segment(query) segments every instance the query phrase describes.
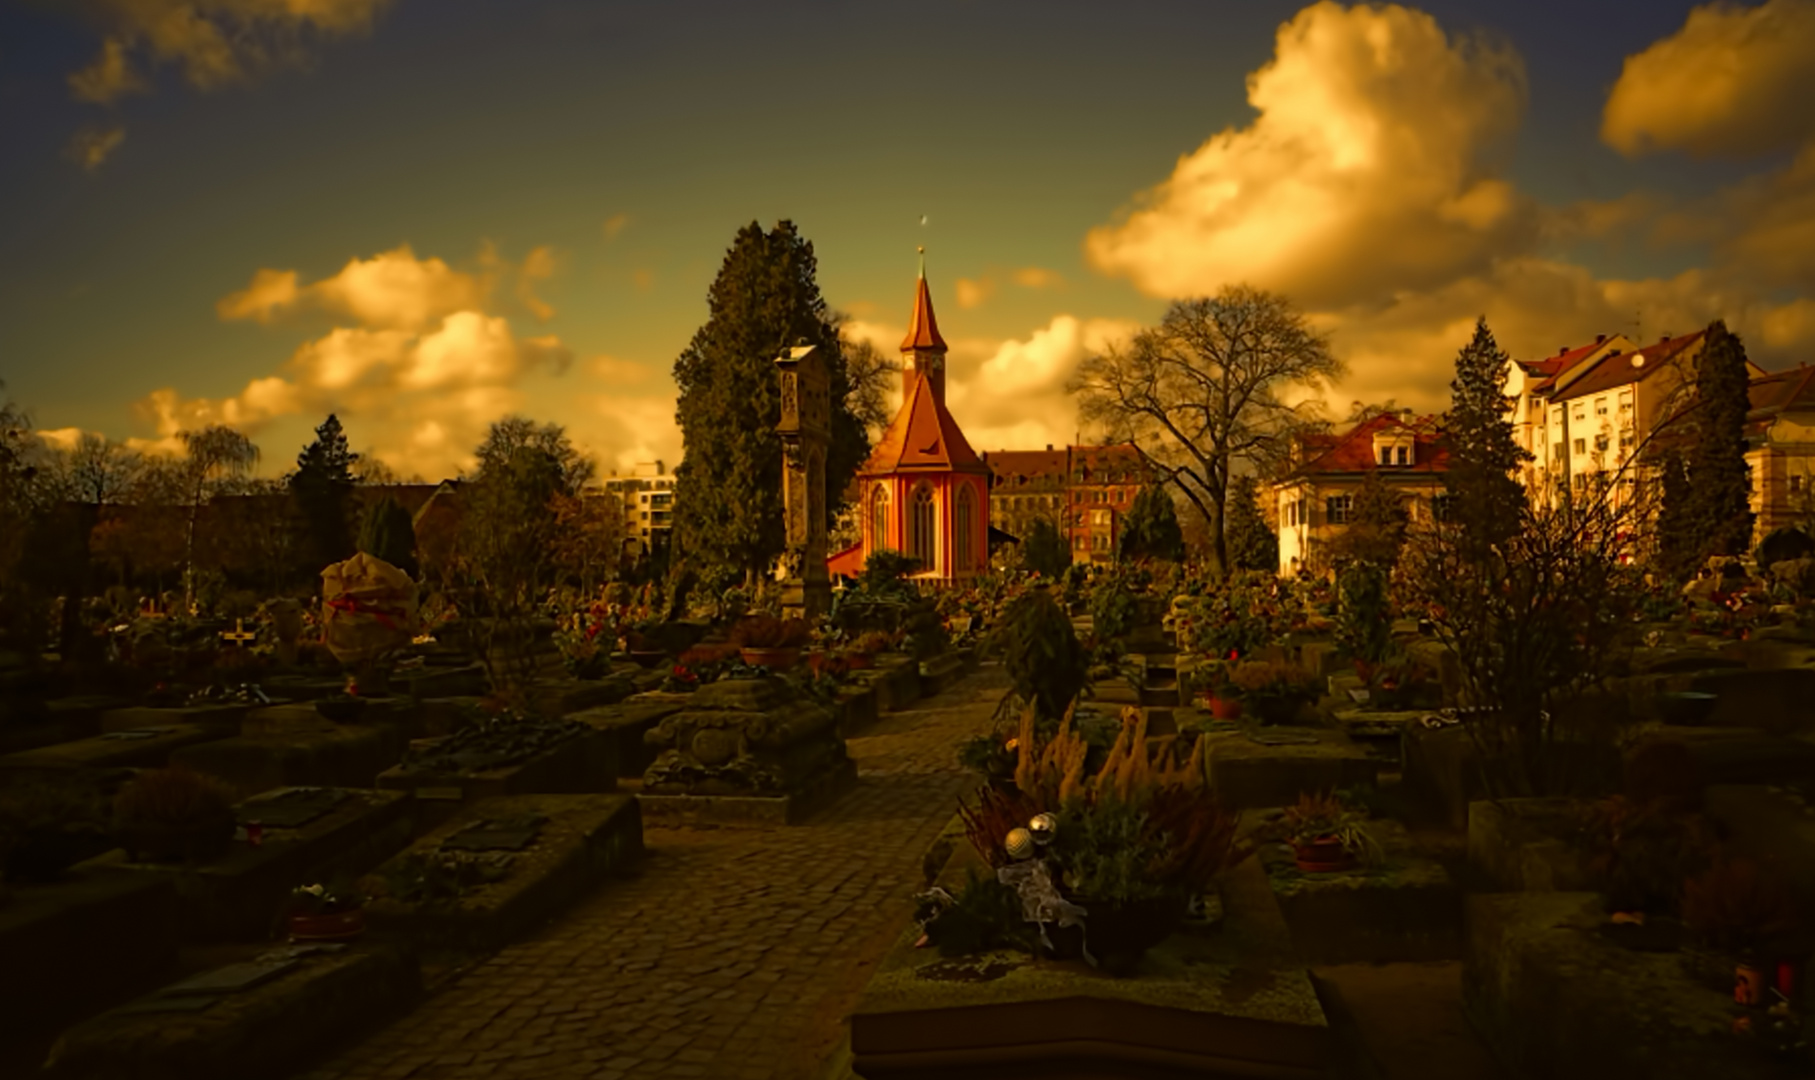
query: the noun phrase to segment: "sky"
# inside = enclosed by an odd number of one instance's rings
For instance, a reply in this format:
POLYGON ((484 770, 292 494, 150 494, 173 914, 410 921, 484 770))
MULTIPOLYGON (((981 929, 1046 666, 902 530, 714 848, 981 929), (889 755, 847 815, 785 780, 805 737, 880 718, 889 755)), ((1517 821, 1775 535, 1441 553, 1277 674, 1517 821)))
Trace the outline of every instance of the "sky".
POLYGON ((605 473, 681 456, 670 368, 706 315, 706 292, 738 228, 790 218, 815 246, 824 297, 891 355, 905 332, 921 245, 948 356, 950 408, 978 450, 1039 448, 1080 437, 1065 381, 1083 358, 1159 321, 1170 302, 1246 282, 1287 296, 1350 367, 1326 398, 1442 409, 1455 355, 1482 314, 1514 357, 1536 359, 1604 332, 1652 339, 1725 319, 1765 368, 1793 367, 1815 354, 1815 22, 1815 0, 1701 6, 1676 0, 1438 0, 1419 6, 1224 0, 921 0, 917 3, 533 0, 0 0, 0 381, 54 441, 93 431, 157 452, 184 429, 229 422, 254 436, 267 476, 283 473, 326 413, 338 413, 356 450, 431 481, 466 468, 488 424, 509 412, 563 424, 605 473))

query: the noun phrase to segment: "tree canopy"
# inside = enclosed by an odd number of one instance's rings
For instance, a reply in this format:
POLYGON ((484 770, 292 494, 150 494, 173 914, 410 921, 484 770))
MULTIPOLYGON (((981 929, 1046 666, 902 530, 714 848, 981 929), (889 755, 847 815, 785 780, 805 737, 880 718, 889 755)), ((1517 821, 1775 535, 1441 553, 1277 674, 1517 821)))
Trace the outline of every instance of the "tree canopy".
POLYGON ((1078 395, 1081 420, 1104 428, 1110 440, 1135 442, 1201 515, 1207 526, 1210 569, 1220 575, 1230 566, 1225 528, 1227 501, 1237 466, 1268 473, 1286 460, 1294 437, 1325 424, 1312 394, 1347 370, 1328 350, 1326 337, 1314 331, 1286 298, 1244 285, 1225 287, 1216 297, 1175 301, 1158 326, 1141 331, 1125 348, 1113 347, 1084 361, 1068 388, 1078 395))
POLYGON ((1262 511, 1259 479, 1253 473, 1242 473, 1235 477, 1231 485, 1225 534, 1228 559, 1235 570, 1277 573, 1279 568, 1279 547, 1278 536, 1271 523, 1272 517, 1262 511))
POLYGON ((1152 559, 1182 561, 1184 557, 1184 543, 1173 500, 1164 488, 1148 484, 1139 490, 1117 538, 1117 559, 1141 561, 1152 559))
POLYGON ((786 547, 782 497, 782 444, 775 431, 782 411, 775 359, 787 348, 815 345, 828 369, 831 410, 830 441, 824 466, 826 530, 844 505, 846 487, 871 448, 863 419, 853 409, 851 379, 838 327, 819 292, 813 247, 788 220, 766 232, 755 222, 739 231, 709 292, 709 316, 674 364, 674 377, 679 393, 676 418, 683 435, 683 459, 676 471, 675 540, 681 558, 737 568, 749 582, 765 572, 786 547))
POLYGON ((1477 548, 1477 562, 1489 550, 1505 543, 1519 530, 1528 500, 1515 471, 1532 457, 1514 439, 1509 399, 1505 392, 1510 357, 1497 344, 1484 316, 1478 319, 1471 342, 1458 353, 1451 389, 1452 403, 1443 423, 1451 461, 1447 478, 1462 543, 1477 548))
POLYGON ((353 551, 351 494, 356 483, 354 472, 361 456, 350 451, 348 440, 336 415, 331 413, 315 430, 315 439, 304 447, 297 457, 297 468, 288 478, 289 488, 308 531, 310 544, 318 569, 346 559, 353 551))
POLYGON ((1022 542, 1022 562, 1024 566, 1046 578, 1056 578, 1063 574, 1072 561, 1070 548, 1064 535, 1048 517, 1041 516, 1033 519, 1022 542))
POLYGON ((1749 410, 1749 370, 1743 342, 1720 321, 1710 324, 1695 371, 1695 407, 1686 459, 1690 485, 1686 516, 1689 534, 1701 539, 1695 558, 1742 555, 1750 548, 1754 515, 1750 507, 1751 485, 1744 423, 1749 410))
POLYGON ((1369 469, 1354 496, 1347 528, 1331 542, 1331 555, 1337 563, 1362 562, 1390 572, 1398 562, 1409 522, 1409 515, 1404 496, 1387 483, 1378 469, 1369 469))

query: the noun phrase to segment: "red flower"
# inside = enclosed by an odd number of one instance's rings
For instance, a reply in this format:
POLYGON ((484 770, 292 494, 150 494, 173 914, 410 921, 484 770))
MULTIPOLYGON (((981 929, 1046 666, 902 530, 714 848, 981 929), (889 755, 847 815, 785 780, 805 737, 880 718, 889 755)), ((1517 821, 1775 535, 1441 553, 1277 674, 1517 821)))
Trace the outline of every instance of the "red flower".
POLYGON ((1237 661, 1239 658, 1239 652, 1236 648, 1231 648, 1226 659, 1231 662, 1237 661))

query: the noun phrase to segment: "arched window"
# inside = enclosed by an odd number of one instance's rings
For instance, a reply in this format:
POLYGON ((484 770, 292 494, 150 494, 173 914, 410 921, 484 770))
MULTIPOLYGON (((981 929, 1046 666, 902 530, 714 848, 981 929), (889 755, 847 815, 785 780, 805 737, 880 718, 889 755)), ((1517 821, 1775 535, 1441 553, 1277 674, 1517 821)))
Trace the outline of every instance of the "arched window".
POLYGON ((870 552, 878 551, 890 548, 888 527, 889 517, 889 499, 887 485, 878 482, 872 489, 869 508, 870 516, 870 552))
POLYGON ((908 555, 919 560, 923 571, 936 569, 935 518, 935 501, 932 487, 924 483, 916 487, 911 498, 911 516, 909 522, 908 555))
POLYGON ((954 551, 952 568, 954 572, 969 571, 973 562, 973 537, 975 503, 971 485, 965 484, 960 487, 956 500, 954 518, 954 551))

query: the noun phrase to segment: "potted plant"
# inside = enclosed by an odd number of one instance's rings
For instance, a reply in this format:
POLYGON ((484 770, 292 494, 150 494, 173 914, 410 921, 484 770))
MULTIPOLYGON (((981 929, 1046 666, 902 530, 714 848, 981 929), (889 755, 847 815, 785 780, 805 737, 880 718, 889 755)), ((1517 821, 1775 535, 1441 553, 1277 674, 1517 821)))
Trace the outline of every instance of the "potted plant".
POLYGON ((1316 700, 1319 695, 1316 677, 1297 665, 1270 661, 1244 661, 1236 665, 1229 678, 1241 698, 1263 723, 1286 723, 1291 721, 1304 706, 1316 700))
POLYGON ((775 671, 787 671, 797 662, 802 647, 812 638, 811 624, 802 619, 784 619, 760 613, 742 619, 732 629, 730 636, 732 643, 736 644, 745 663, 754 666, 763 666, 775 671))
POLYGON ((1301 794, 1297 803, 1285 810, 1280 826, 1285 838, 1292 848, 1297 869, 1306 872, 1331 872, 1352 869, 1358 860, 1371 864, 1379 861, 1381 853, 1378 843, 1366 827, 1367 813, 1348 806, 1333 793, 1318 794, 1301 794))
POLYGON ((236 825, 231 791, 213 779, 183 768, 144 770, 121 788, 114 801, 115 836, 134 861, 206 861, 224 852, 231 841, 236 825))
POLYGON ((365 930, 364 897, 352 889, 314 884, 293 889, 285 911, 289 941, 294 942, 325 942, 350 940, 360 935, 365 930))
POLYGON ((1683 923, 1699 949, 1687 952, 1684 959, 1706 980, 1719 986, 1723 972, 1731 974, 1736 997, 1743 1004, 1759 1004, 1756 980, 1771 960, 1788 958, 1796 949, 1803 926, 1796 904, 1783 880, 1753 861, 1717 855, 1705 872, 1685 882, 1682 899, 1683 923), (1742 1000, 1749 986, 1754 992, 1752 1000, 1742 1000))
POLYGON ((1372 668, 1368 676, 1369 703, 1383 710, 1396 710, 1414 708, 1425 698, 1431 685, 1432 673, 1424 664, 1402 653, 1391 656, 1372 668))
POLYGON ((1208 672, 1209 680, 1204 689, 1206 705, 1215 719, 1223 721, 1233 721, 1243 716, 1242 692, 1230 679, 1230 671, 1224 661, 1213 661, 1208 672))

